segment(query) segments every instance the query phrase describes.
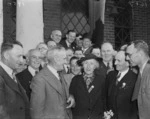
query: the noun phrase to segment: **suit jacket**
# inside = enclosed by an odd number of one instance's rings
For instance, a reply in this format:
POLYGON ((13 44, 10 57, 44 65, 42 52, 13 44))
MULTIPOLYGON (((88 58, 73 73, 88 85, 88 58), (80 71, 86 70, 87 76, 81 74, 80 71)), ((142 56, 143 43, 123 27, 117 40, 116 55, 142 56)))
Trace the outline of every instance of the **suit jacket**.
POLYGON ((31 81, 33 77, 29 71, 27 67, 26 69, 16 75, 16 76, 25 90, 27 95, 30 101, 31 90, 30 87, 31 81))
POLYGON ((90 47, 85 51, 83 53, 84 55, 92 53, 91 52, 93 47, 92 46, 90 47))
POLYGON ((67 45, 66 40, 61 40, 60 42, 60 46, 61 45, 66 49, 70 48, 74 50, 76 49, 76 43, 74 41, 69 48, 67 45))
POLYGON ((111 71, 107 76, 107 85, 109 86, 105 86, 108 88, 107 96, 107 110, 111 110, 110 109, 114 112, 114 119, 137 119, 137 102, 135 101, 133 102, 131 101, 134 88, 137 77, 137 75, 130 70, 129 70, 117 85, 116 84, 117 76, 118 72, 116 71, 111 71))
MULTIPOLYGON (((99 61, 99 68, 105 75, 106 76, 109 71, 107 70, 109 70, 105 64, 104 63, 102 59, 100 60, 99 61)), ((116 70, 115 67, 114 63, 115 61, 114 59, 112 62, 112 70, 116 70)))
POLYGON ((104 91, 104 76, 99 71, 99 74, 96 74, 94 79, 91 85, 91 86, 95 86, 94 87, 89 94, 84 80, 83 75, 78 75, 73 78, 70 87, 70 94, 72 94, 74 96, 76 104, 74 108, 72 108, 73 118, 74 119, 101 119, 102 115, 103 115, 105 102, 104 91))
POLYGON ((29 102, 24 89, 22 87, 18 80, 17 83, 12 80, 10 76, 6 73, 4 69, 0 66, 0 119, 30 119, 30 113, 29 115, 30 110, 29 106, 29 102))
POLYGON ((138 101, 139 115, 140 119, 149 119, 150 117, 150 64, 148 63, 147 63, 143 71, 142 76, 140 88, 138 96, 138 101))
POLYGON ((71 73, 68 74, 64 73, 63 75, 68 88, 69 90, 70 84, 71 82, 73 77, 75 76, 71 73))
POLYGON ((60 82, 53 73, 46 67, 44 67, 33 79, 31 83, 31 87, 32 91, 31 94, 31 113, 32 119, 72 119, 70 110, 66 108, 67 104, 67 99, 69 95, 66 84, 63 78, 62 79, 60 82))

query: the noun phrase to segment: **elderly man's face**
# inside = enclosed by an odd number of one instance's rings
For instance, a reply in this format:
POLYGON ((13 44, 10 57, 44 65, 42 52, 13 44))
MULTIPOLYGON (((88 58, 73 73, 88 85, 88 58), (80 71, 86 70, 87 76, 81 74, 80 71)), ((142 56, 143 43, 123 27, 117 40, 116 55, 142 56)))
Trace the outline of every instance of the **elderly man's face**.
POLYGON ((62 37, 62 33, 59 31, 54 31, 56 32, 52 33, 51 38, 55 41, 53 42, 59 43, 60 42, 62 37))
POLYGON ((134 44, 132 44, 128 46, 126 50, 126 60, 128 60, 129 61, 131 66, 135 66, 139 64, 139 60, 140 58, 139 54, 137 50, 134 46, 134 44))
POLYGON ((85 74, 89 75, 93 74, 95 69, 96 69, 96 63, 95 59, 90 59, 83 62, 83 67, 85 74))
POLYGON ((101 50, 101 56, 103 60, 103 61, 108 62, 112 60, 113 59, 113 55, 114 51, 112 45, 108 43, 104 44, 103 43, 101 50))
POLYGON ((30 54, 29 59, 29 64, 33 69, 38 70, 40 66, 41 62, 41 54, 38 50, 34 50, 36 51, 32 51, 30 54))
POLYGON ((6 52, 7 54, 7 59, 6 57, 9 66, 12 70, 17 71, 21 66, 23 62, 23 48, 22 47, 18 45, 14 45, 13 49, 10 50, 6 52))

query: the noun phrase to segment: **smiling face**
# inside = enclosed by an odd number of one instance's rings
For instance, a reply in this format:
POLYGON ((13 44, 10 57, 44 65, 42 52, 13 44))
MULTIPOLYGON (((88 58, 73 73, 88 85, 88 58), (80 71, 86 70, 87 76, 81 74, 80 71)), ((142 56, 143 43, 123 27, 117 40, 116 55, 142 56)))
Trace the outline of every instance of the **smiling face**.
POLYGON ((29 56, 28 60, 29 58, 29 64, 33 69, 38 70, 39 70, 39 69, 41 62, 41 54, 39 50, 34 50, 30 52, 29 56))
POLYGON ((81 70, 81 68, 82 67, 78 66, 77 61, 77 59, 72 59, 74 60, 71 60, 70 64, 71 72, 75 75, 76 75, 80 74, 81 70))
POLYGON ((129 64, 125 59, 125 52, 124 51, 120 51, 116 54, 115 58, 115 62, 116 68, 117 70, 122 72, 122 71, 126 70, 129 66, 129 64))
POLYGON ((83 48, 89 48, 92 44, 91 40, 88 38, 84 38, 83 41, 83 48))
POLYGON ((51 37, 55 43, 59 43, 61 41, 62 35, 61 31, 57 30, 56 30, 52 32, 51 37))
POLYGON ((67 40, 71 45, 72 41, 73 43, 76 37, 76 33, 74 32, 69 32, 66 36, 67 38, 67 40))
POLYGON ((83 67, 85 74, 89 75, 93 74, 95 69, 96 69, 97 65, 96 67, 97 64, 95 59, 88 59, 90 60, 86 60, 82 63, 83 65, 83 67))

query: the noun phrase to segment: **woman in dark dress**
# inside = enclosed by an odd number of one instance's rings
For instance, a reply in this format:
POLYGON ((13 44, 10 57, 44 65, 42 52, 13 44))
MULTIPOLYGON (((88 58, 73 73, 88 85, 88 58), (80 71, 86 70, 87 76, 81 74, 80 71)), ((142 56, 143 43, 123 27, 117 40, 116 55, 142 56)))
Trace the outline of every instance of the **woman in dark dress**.
POLYGON ((82 75, 78 75, 73 78, 69 90, 71 95, 72 94, 74 96, 75 100, 76 103, 74 108, 72 108, 73 118, 74 119, 101 119, 103 115, 105 104, 105 86, 104 81, 105 81, 104 77, 105 77, 103 73, 99 70, 97 70, 99 66, 99 64, 96 59, 97 57, 91 54, 89 54, 82 58, 81 57, 80 63, 82 64, 83 68, 84 71, 82 75))

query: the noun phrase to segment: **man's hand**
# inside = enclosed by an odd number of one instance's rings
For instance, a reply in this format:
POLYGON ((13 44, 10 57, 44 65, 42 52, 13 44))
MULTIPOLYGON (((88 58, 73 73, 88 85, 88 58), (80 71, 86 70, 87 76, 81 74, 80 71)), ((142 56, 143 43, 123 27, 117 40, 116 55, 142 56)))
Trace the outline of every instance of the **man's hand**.
POLYGON ((71 95, 70 95, 67 101, 68 106, 65 108, 70 108, 75 106, 75 100, 73 96, 71 95))

